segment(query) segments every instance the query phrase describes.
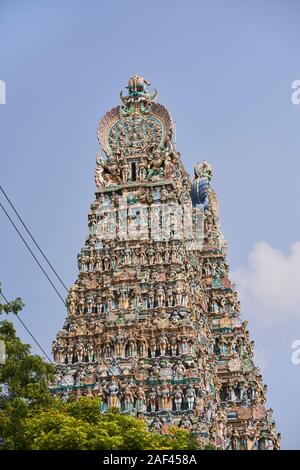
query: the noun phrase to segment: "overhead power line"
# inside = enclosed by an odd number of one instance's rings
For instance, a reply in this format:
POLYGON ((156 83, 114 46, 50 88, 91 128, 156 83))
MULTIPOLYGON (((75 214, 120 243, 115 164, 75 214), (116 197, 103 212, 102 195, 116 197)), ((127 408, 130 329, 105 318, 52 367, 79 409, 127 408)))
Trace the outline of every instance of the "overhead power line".
MULTIPOLYGON (((34 336, 33 335, 25 324, 18 315, 19 314, 15 314, 15 315, 21 323, 28 333, 45 356, 53 366, 55 366, 51 359, 34 336)), ((9 303, 9 301, 8 300, 1 290, 0 293, 3 298, 8 305, 9 303)))
POLYGON ((35 238, 32 234, 31 232, 26 225, 24 221, 17 210, 5 191, 4 190, 2 186, 0 186, 0 189, 16 215, 28 234, 35 245, 55 275, 66 291, 68 292, 68 288, 52 265, 48 258, 40 247, 35 238))
MULTIPOLYGON (((19 314, 15 314, 15 315, 19 321, 33 340, 38 347, 40 349, 51 364, 60 375, 63 380, 69 385, 67 381, 61 372, 57 367, 38 341, 34 336, 26 325, 23 321, 18 315, 19 314)), ((9 302, 7 298, 3 293, 1 289, 0 292, 0 293, 3 298, 8 305, 9 303, 9 302)))
POLYGON ((0 201, 0 206, 7 217, 20 237, 32 256, 37 264, 44 274, 59 297, 64 305, 66 306, 65 302, 63 298, 56 287, 47 273, 33 252, 21 233, 8 213, 0 201))

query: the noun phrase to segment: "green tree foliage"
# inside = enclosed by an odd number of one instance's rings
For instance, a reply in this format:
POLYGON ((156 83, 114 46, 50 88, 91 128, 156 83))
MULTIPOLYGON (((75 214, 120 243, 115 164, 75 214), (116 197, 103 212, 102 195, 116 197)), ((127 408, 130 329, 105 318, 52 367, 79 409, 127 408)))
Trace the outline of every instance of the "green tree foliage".
MULTIPOLYGON (((52 399, 47 387, 48 380, 53 378, 54 368, 48 364, 40 357, 30 353, 30 346, 22 343, 20 339, 16 336, 16 332, 12 323, 5 320, 0 322, 0 341, 3 341, 5 346, 5 362, 0 365, 0 435, 2 448, 11 449, 21 449, 26 448, 26 443, 24 437, 23 423, 29 412, 35 410, 50 403, 52 399)), ((18 314, 24 305, 19 298, 14 301, 0 305, 0 312, 11 313, 18 314)))
POLYGON ((46 450, 60 449, 89 450, 147 450, 198 449, 199 445, 192 434, 184 430, 172 427, 169 434, 165 436, 155 434, 149 431, 145 420, 121 414, 115 408, 105 414, 100 413, 100 401, 95 398, 83 397, 76 401, 64 404, 60 403, 55 407, 43 411, 26 419, 24 427, 28 444, 31 449, 46 450))

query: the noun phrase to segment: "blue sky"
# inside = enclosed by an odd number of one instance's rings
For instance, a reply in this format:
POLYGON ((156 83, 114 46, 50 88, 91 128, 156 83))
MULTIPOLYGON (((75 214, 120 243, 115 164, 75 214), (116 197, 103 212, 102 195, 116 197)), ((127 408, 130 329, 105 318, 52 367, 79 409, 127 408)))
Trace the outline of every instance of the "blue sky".
MULTIPOLYGON (((284 448, 300 448, 299 421, 300 366, 291 363, 291 342, 300 338, 300 315, 299 236, 300 107, 291 102, 291 83, 300 78, 299 51, 300 35, 299 22, 300 6, 298 0, 232 1, 201 0, 139 2, 131 0, 89 1, 32 1, 0 0, 0 80, 6 81, 6 105, 0 105, 0 130, 1 182, 65 282, 70 286, 77 277, 76 256, 87 236, 87 214, 95 192, 93 177, 97 149, 96 126, 101 116, 119 102, 119 92, 132 74, 143 74, 159 92, 159 100, 171 111, 177 127, 177 147, 190 174, 195 162, 207 159, 214 167, 213 186, 220 199, 222 229, 229 244, 228 259, 242 299, 242 318, 249 320, 250 333, 256 342, 257 359, 269 388, 269 403, 273 409, 284 448)), ((1 212, 0 278, 4 293, 9 297, 21 296, 26 304, 22 318, 48 351, 57 331, 63 324, 65 313, 63 306, 1 212)), ((17 332, 26 342, 31 340, 18 324, 17 332)))

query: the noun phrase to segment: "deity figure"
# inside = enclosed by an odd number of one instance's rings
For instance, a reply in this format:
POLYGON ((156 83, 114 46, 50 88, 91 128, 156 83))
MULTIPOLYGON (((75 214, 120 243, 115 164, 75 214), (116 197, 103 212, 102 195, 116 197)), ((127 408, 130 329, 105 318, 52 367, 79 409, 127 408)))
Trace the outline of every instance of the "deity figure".
POLYGON ((151 336, 149 341, 149 345, 150 355, 152 358, 156 356, 157 345, 156 344, 156 340, 154 336, 151 336))
POLYGON ((161 175, 162 175, 164 170, 163 165, 164 159, 161 155, 159 149, 155 150, 153 154, 153 158, 150 162, 148 171, 147 175, 147 179, 152 181, 155 180, 160 179, 161 175))
POLYGON ((126 159, 124 159, 122 163, 121 168, 122 179, 123 183, 127 183, 127 182, 129 178, 129 173, 130 175, 129 168, 130 168, 128 163, 126 159))
POLYGON ((150 247, 147 252, 148 259, 148 263, 149 265, 153 265, 155 260, 155 253, 154 249, 150 246, 150 247))
POLYGON ((204 410, 204 400, 202 395, 198 396, 200 397, 196 397, 195 406, 195 415, 201 419, 203 418, 204 410))
POLYGON ((173 305, 173 292, 172 288, 168 288, 166 294, 166 304, 168 307, 172 307, 173 305))
POLYGON ((70 291, 70 293, 68 297, 67 303, 68 311, 71 316, 74 316, 76 313, 76 304, 77 296, 75 292, 74 291, 70 291))
POLYGON ((158 307, 162 307, 164 304, 165 298, 165 294, 164 290, 162 286, 160 286, 157 288, 156 297, 157 301, 157 305, 158 307))
POLYGON ((159 345, 160 355, 165 357, 167 349, 168 345, 168 341, 166 335, 163 333, 162 333, 159 338, 159 345))
POLYGON ((174 380, 183 380, 185 373, 185 368, 182 362, 178 362, 174 367, 174 380))
POLYGON ((107 254, 105 254, 103 258, 103 269, 106 271, 110 270, 111 266, 110 260, 110 256, 107 254))
POLYGON ((233 402, 235 402, 237 399, 235 392, 235 390, 232 384, 231 383, 228 387, 229 399, 230 400, 233 402))
POLYGON ((131 392, 130 386, 126 385, 123 392, 124 407, 124 411, 127 412, 131 412, 132 410, 134 400, 132 390, 131 392))
POLYGON ((68 345, 67 346, 66 351, 67 361, 68 363, 72 363, 73 359, 73 346, 74 345, 70 344, 68 345))
POLYGON ((115 407, 119 407, 119 400, 118 396, 119 392, 119 387, 116 381, 114 380, 112 380, 108 387, 107 386, 106 390, 108 405, 109 408, 115 407))
POLYGON ((93 310, 93 298, 92 296, 88 296, 86 302, 87 314, 92 314, 93 310))
POLYGON ((186 337, 182 337, 180 343, 180 350, 182 354, 188 354, 190 351, 190 349, 188 341, 186 337))
POLYGON ((103 310, 102 296, 101 298, 100 294, 98 297, 97 295, 96 305, 96 309, 98 314, 101 314, 103 310))
POLYGON ((179 285, 175 290, 176 294, 175 296, 176 300, 176 304, 177 306, 181 306, 182 305, 183 291, 181 287, 179 285))
POLYGON ((188 410, 193 410, 195 402, 196 394, 194 387, 190 384, 187 389, 186 392, 185 397, 186 403, 187 401, 188 410))
POLYGON ((153 308, 154 306, 154 298, 155 298, 153 289, 151 287, 148 291, 148 308, 153 308))
POLYGON ((79 315, 83 315, 84 314, 85 304, 84 296, 81 294, 79 298, 78 305, 78 307, 79 315))
POLYGON ((119 309, 126 309, 130 306, 129 305, 128 293, 126 289, 122 289, 120 290, 119 303, 119 309))
POLYGON ((133 336, 129 336, 129 337, 127 340, 126 349, 125 347, 126 355, 127 357, 131 357, 135 356, 136 350, 136 344, 135 340, 133 336))
POLYGON ((124 250, 124 265, 130 265, 132 260, 132 250, 127 246, 129 245, 127 245, 124 250))
POLYGON ((142 386, 140 386, 137 388, 136 395, 136 408, 138 413, 144 412, 145 408, 145 394, 144 390, 142 386))
POLYGON ((170 403, 171 391, 167 384, 163 384, 159 391, 160 400, 160 404, 159 408, 162 412, 163 411, 170 409, 170 403))
POLYGON ((84 355, 85 351, 85 348, 83 342, 79 339, 76 344, 75 347, 77 358, 78 362, 83 362, 84 355))
POLYGON ((240 435, 237 429, 235 427, 232 431, 231 438, 231 442, 232 450, 240 450, 240 446, 241 442, 240 435))
POLYGON ((155 260, 156 264, 162 264, 163 260, 162 254, 163 248, 158 246, 156 248, 155 260))
POLYGON ((101 266, 102 266, 100 253, 98 252, 95 257, 95 269, 96 271, 100 271, 101 270, 101 266))
POLYGON ((145 265, 147 262, 147 258, 145 250, 142 246, 140 249, 139 258, 139 264, 141 265, 145 265))
POLYGON ((177 349, 178 345, 176 336, 172 336, 170 340, 170 345, 172 356, 176 356, 177 354, 177 349))
POLYGON ((121 357, 124 355, 124 336, 119 330, 115 338, 115 350, 116 356, 121 357))
POLYGON ((104 358, 111 357, 112 353, 112 346, 111 341, 109 338, 105 340, 103 349, 104 357, 104 358))
POLYGON ((133 292, 133 300, 132 305, 133 303, 133 308, 139 308, 141 305, 141 292, 140 288, 135 288, 133 292))
POLYGON ((138 178, 141 182, 142 181, 146 178, 147 169, 147 165, 145 160, 141 158, 138 163, 138 178))
POLYGON ((168 179, 172 179, 175 177, 175 173, 176 171, 174 165, 170 156, 168 154, 165 159, 164 164, 165 178, 168 179))
POLYGON ((57 342, 53 341, 52 346, 52 352, 54 360, 54 362, 59 363, 63 362, 62 361, 62 355, 60 349, 59 342, 57 342))
POLYGON ((149 392, 148 397, 149 404, 150 406, 150 410, 152 413, 156 411, 157 401, 157 394, 155 388, 152 387, 149 392))
POLYGON ((88 358, 89 363, 90 362, 93 362, 94 354, 94 348, 92 343, 88 343, 86 350, 88 358))
POLYGON ((148 344, 146 336, 142 333, 141 333, 139 337, 139 353, 141 357, 146 357, 147 355, 148 348, 148 344))
POLYGON ((181 409, 183 398, 183 394, 181 388, 178 386, 176 386, 174 391, 173 398, 174 396, 175 411, 179 412, 181 409))
POLYGON ((228 354, 228 350, 227 341, 224 339, 220 339, 219 344, 219 353, 222 355, 226 356, 228 354))

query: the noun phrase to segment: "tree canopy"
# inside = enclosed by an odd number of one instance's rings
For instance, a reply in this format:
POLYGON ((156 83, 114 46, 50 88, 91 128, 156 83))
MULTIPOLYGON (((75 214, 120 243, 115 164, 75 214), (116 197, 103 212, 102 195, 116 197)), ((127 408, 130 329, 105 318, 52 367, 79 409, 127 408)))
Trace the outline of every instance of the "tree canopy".
MULTIPOLYGON (((2 448, 9 449, 22 449, 26 448, 26 443, 24 439, 24 420, 30 412, 43 406, 45 407, 50 403, 52 399, 48 389, 48 380, 54 377, 54 368, 37 355, 32 355, 30 345, 23 343, 16 335, 15 328, 11 322, 5 320, 0 322, 0 340, 5 344, 5 360, 0 366, 0 435, 2 448)), ((4 312, 8 313, 11 312, 17 314, 24 305, 20 298, 8 304, 0 304, 0 313, 4 312)))
POLYGON ((150 432, 145 421, 141 419, 125 415, 114 409, 104 414, 100 412, 100 401, 96 398, 83 397, 71 403, 60 403, 46 410, 42 410, 38 415, 32 415, 25 420, 25 431, 28 444, 31 449, 48 450, 58 449, 91 450, 145 450, 198 449, 199 445, 193 435, 185 430, 175 428, 170 428, 168 435, 164 436, 150 432))

